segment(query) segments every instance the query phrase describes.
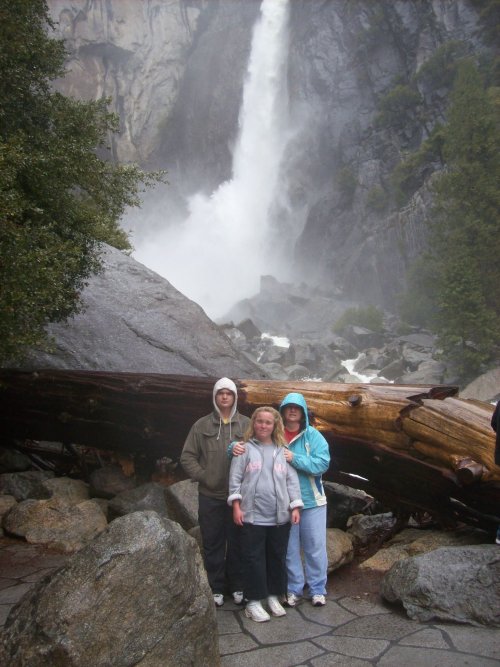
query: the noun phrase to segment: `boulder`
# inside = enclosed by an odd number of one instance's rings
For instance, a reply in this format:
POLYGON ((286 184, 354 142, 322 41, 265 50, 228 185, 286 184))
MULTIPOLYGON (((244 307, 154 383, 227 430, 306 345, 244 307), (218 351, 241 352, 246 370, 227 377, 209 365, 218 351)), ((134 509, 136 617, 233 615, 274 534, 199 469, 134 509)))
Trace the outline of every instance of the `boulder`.
POLYGON ((70 504, 75 505, 89 499, 89 488, 88 484, 81 480, 68 478, 69 477, 58 477, 56 478, 48 479, 43 484, 45 488, 49 491, 51 497, 60 497, 70 504))
POLYGON ((360 564, 359 568, 381 572, 386 572, 398 561, 413 556, 420 555, 445 546, 463 546, 488 543, 490 538, 484 531, 469 527, 464 527, 453 531, 449 531, 408 528, 401 531, 390 539, 372 556, 360 564))
POLYGON ((446 365, 439 361, 430 359, 419 364, 418 369, 412 372, 406 373, 396 380, 398 383, 407 384, 439 384, 443 383, 444 375, 446 371, 446 365))
POLYGON ((386 513, 369 516, 359 514, 351 517, 347 523, 348 528, 347 531, 352 537, 354 541, 357 545, 366 545, 374 540, 383 541, 390 536, 396 524, 397 520, 390 511, 386 513))
POLYGON ((25 472, 7 473, 0 474, 0 493, 12 495, 18 501, 22 501, 28 499, 47 499, 52 495, 51 491, 44 485, 45 481, 54 477, 53 471, 23 471, 25 472))
POLYGON ((39 667, 101 667, 113 665, 124 667, 154 667, 172 665, 179 667, 216 667, 220 664, 215 609, 197 545, 179 525, 153 512, 136 512, 112 521, 106 531, 84 549, 67 561, 65 565, 50 577, 41 581, 12 609, 5 624, 4 635, 3 663, 13 667, 32 665, 39 667))
POLYGON ((496 401, 500 400, 500 368, 495 368, 483 374, 470 383, 459 393, 462 398, 470 398, 490 402, 496 401))
POLYGON ((10 495, 0 495, 0 535, 4 534, 2 526, 4 517, 6 516, 17 503, 16 499, 10 495))
POLYGON ((327 525, 332 528, 338 528, 343 530, 347 527, 348 519, 354 515, 370 513, 370 509, 374 506, 376 501, 370 496, 363 491, 332 482, 324 482, 325 493, 327 497, 328 505, 327 525))
POLYGON ((381 592, 383 597, 390 602, 400 602, 410 618, 424 622, 432 620, 466 623, 477 626, 482 625, 500 627, 500 551, 496 545, 479 545, 464 547, 444 547, 419 556, 405 559, 395 563, 384 577, 381 584, 381 592))
POLYGON ((199 306, 175 289, 168 281, 125 254, 105 244, 102 251, 103 271, 91 277, 81 296, 83 308, 80 313, 65 322, 49 324, 48 332, 55 342, 53 352, 33 350, 19 367, 28 370, 46 368, 177 374, 197 376, 266 377, 263 369, 238 352, 227 337, 199 306))
POLYGON ((131 477, 127 477, 120 466, 115 464, 109 464, 95 470, 89 476, 91 495, 109 499, 125 491, 129 491, 137 486, 136 480, 131 477))
POLYGON ((0 473, 26 471, 32 467, 32 463, 29 457, 20 452, 15 449, 0 447, 0 473))
POLYGON ((349 534, 341 530, 334 528, 329 528, 327 531, 327 541, 328 573, 329 573, 348 563, 352 562, 354 555, 353 539, 349 534))
POLYGON ((151 482, 142 485, 133 489, 121 492, 109 501, 108 508, 111 516, 122 516, 137 511, 150 510, 154 511, 163 516, 168 516, 168 512, 165 497, 165 487, 157 483, 151 482))
POLYGON ((98 504, 89 499, 77 505, 72 505, 59 497, 54 497, 48 500, 26 500, 17 504, 4 519, 3 524, 6 532, 24 538, 31 544, 43 544, 55 549, 68 553, 77 551, 93 539, 106 528, 107 521, 98 504))
POLYGON ((176 521, 187 531, 198 525, 198 483, 190 479, 187 479, 171 485, 165 488, 165 499, 167 504, 169 515, 172 519, 176 521))

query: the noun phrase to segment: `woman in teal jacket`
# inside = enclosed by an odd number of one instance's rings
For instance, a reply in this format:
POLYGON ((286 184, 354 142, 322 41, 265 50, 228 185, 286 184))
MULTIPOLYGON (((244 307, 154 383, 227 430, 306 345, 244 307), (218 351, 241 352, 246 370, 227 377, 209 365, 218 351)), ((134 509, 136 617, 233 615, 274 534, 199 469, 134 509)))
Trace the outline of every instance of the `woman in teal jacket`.
POLYGON ((330 455, 328 443, 319 431, 310 425, 306 401, 302 394, 294 392, 285 396, 279 408, 285 427, 285 436, 289 446, 285 454, 286 460, 297 470, 304 506, 302 510, 300 523, 291 527, 286 560, 288 580, 288 590, 286 602, 289 606, 296 606, 307 583, 310 599, 314 606, 325 606, 328 559, 326 545, 326 531, 327 501, 322 482, 322 475, 329 469, 330 455))

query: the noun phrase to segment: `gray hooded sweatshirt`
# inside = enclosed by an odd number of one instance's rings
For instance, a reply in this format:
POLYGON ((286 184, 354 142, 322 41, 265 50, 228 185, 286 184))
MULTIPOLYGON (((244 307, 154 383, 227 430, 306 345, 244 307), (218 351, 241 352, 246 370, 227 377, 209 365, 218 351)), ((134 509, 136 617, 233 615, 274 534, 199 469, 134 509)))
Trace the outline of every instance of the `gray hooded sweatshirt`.
MULTIPOLYGON (((278 525, 290 522, 290 511, 297 507, 303 507, 300 491, 300 485, 297 473, 286 461, 284 454, 284 447, 262 443, 252 438, 245 446, 245 453, 232 459, 229 480, 229 491, 228 504, 232 505, 233 500, 240 500, 244 523, 254 523, 255 499, 257 484, 261 476, 264 463, 263 448, 273 448, 273 465, 272 474, 268 478, 272 482, 268 492, 269 498, 276 497, 276 504, 274 517, 268 517, 269 521, 264 524, 274 523, 278 525)), ((261 495, 265 495, 265 490, 260 488, 261 495)))

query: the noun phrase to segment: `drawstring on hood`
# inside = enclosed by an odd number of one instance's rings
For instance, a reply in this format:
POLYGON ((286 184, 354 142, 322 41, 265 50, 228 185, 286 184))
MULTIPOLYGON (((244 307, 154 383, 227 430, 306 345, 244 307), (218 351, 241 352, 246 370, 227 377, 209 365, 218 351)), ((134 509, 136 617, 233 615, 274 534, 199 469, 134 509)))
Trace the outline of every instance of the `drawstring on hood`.
POLYGON ((235 383, 230 379, 226 377, 223 377, 216 382, 213 389, 213 403, 215 412, 219 415, 219 428, 217 438, 219 440, 223 422, 220 410, 216 403, 216 396, 219 391, 225 389, 233 393, 235 399, 229 417, 229 425, 230 437, 229 441, 231 442, 232 435, 231 430, 231 421, 237 410, 237 389, 235 383))

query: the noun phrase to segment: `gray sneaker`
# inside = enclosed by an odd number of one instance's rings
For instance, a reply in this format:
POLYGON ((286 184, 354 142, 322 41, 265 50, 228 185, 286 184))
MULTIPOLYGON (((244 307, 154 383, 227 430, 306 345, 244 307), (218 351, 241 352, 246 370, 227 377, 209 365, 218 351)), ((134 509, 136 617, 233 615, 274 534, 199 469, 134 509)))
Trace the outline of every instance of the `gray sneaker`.
POLYGON ((290 607, 294 607, 298 605, 301 599, 300 596, 297 595, 291 592, 288 592, 285 598, 284 603, 286 606, 290 607))
POLYGON ((242 604, 244 599, 244 595, 242 591, 236 591, 232 593, 233 600, 236 605, 240 605, 242 604))
POLYGON ((276 617, 285 616, 286 612, 280 603, 277 596, 269 596, 267 599, 267 603, 272 615, 276 617))
POLYGON ((325 606, 326 602, 325 596, 320 594, 316 594, 318 595, 313 595, 312 598, 311 602, 313 606, 317 607, 321 606, 325 606))
POLYGON ((250 600, 247 604, 245 610, 245 616, 257 622, 265 622, 270 620, 270 616, 265 610, 262 605, 260 601, 256 600, 250 600))

